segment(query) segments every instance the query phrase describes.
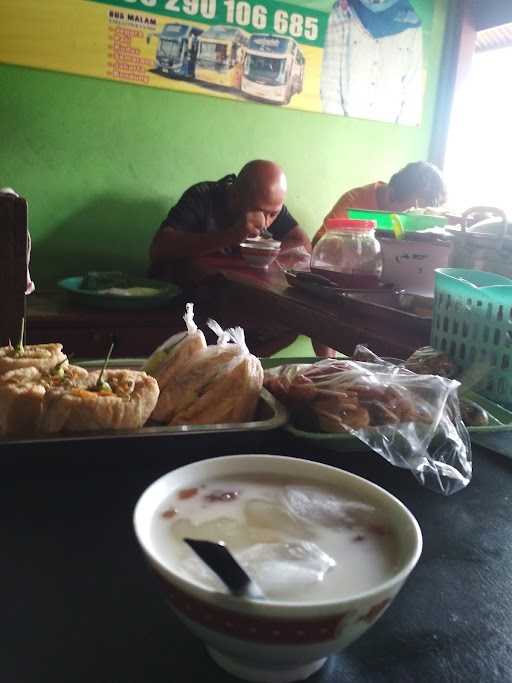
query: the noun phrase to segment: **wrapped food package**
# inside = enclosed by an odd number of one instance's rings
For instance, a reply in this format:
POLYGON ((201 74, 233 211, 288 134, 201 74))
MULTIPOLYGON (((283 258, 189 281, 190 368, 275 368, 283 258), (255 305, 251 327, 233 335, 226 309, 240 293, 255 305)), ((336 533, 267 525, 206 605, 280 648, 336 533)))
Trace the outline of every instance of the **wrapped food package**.
POLYGON ((14 435, 52 434, 60 432, 127 429, 135 429, 143 426, 156 404, 159 392, 156 380, 142 372, 126 370, 106 370, 103 376, 103 390, 96 390, 99 371, 89 372, 81 367, 69 365, 58 366, 50 371, 42 370, 35 367, 21 368, 0 375, 0 434, 5 436, 14 435))
MULTIPOLYGON (((400 361, 396 359, 380 358, 364 345, 357 345, 352 356, 352 360, 368 362, 387 366, 400 365, 409 371, 424 375, 438 375, 445 377, 454 378, 456 371, 455 365, 445 353, 436 351, 431 347, 423 347, 414 352, 407 361, 400 361)), ((462 376, 457 378, 461 384, 458 389, 458 393, 460 413, 465 426, 478 427, 487 426, 490 420, 489 415, 485 409, 466 396, 481 379, 487 370, 487 365, 475 363, 470 369, 465 371, 462 376)), ((451 410, 449 401, 446 409, 451 410)))
POLYGON ((145 363, 144 370, 156 379, 161 389, 172 382, 177 373, 195 356, 205 350, 207 345, 203 333, 198 328, 194 321, 193 304, 187 302, 185 313, 183 317, 187 330, 174 335, 157 348, 145 363))
POLYGON ((218 341, 216 345, 210 346, 189 358, 174 376, 173 381, 162 387, 159 400, 151 418, 172 425, 191 425, 245 422, 253 419, 263 382, 263 370, 259 359, 252 355, 247 348, 242 328, 235 328, 224 331, 213 321, 209 321, 209 326, 218 333, 218 341))
POLYGON ((265 373, 265 387, 290 409, 295 424, 304 430, 326 432, 350 432, 394 465, 410 469, 421 483, 443 494, 449 494, 464 488, 470 481, 472 472, 470 438, 461 418, 457 391, 460 383, 440 376, 417 375, 404 368, 382 361, 373 363, 339 359, 327 359, 311 365, 291 365, 269 370, 265 373))

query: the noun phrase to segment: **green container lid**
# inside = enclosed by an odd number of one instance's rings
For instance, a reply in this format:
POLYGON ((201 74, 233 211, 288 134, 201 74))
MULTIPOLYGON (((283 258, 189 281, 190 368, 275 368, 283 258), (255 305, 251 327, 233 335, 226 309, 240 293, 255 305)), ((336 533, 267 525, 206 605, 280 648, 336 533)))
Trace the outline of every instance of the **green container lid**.
POLYGON ((442 216, 422 215, 403 213, 396 213, 381 211, 372 211, 361 209, 348 209, 347 214, 350 219, 361 220, 374 220, 377 224, 377 229, 394 232, 394 223, 398 219, 401 225, 403 231, 407 231, 411 232, 424 230, 436 227, 445 227, 448 223, 448 218, 442 216))

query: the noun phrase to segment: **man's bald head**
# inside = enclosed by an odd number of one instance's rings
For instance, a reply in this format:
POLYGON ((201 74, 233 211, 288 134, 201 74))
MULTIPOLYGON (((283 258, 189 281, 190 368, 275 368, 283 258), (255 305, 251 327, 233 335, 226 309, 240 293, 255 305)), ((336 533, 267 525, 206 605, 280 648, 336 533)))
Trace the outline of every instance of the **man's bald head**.
POLYGON ((282 169, 274 162, 263 160, 255 160, 246 164, 241 170, 234 185, 235 199, 238 208, 244 211, 262 211, 268 219, 268 226, 272 223, 282 209, 287 189, 286 177, 282 169))

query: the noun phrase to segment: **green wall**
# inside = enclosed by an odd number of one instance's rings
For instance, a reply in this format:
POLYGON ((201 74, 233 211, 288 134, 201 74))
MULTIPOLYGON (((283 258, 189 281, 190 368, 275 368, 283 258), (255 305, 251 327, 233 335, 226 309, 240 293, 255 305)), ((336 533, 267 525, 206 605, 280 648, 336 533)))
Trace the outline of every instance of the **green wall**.
POLYGON ((133 272, 144 272, 151 235, 185 187, 201 179, 215 179, 242 166, 250 158, 270 158, 280 163, 287 172, 289 185, 288 207, 306 230, 313 235, 326 212, 342 192, 356 185, 387 178, 402 165, 427 155, 445 17, 445 2, 436 0, 428 51, 428 80, 424 120, 420 129, 288 110, 284 111, 268 106, 179 93, 0 64, 0 186, 11 186, 27 198, 33 243, 32 270, 37 286, 52 285, 57 278, 99 268, 118 268, 133 272))

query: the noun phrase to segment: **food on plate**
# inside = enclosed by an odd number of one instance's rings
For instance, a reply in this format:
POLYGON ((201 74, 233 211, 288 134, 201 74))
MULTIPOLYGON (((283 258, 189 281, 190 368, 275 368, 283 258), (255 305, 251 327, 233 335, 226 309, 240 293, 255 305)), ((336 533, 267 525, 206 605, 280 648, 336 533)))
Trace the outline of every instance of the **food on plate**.
MULTIPOLYGON (((104 430, 137 429, 143 427, 149 419, 169 425, 192 425, 247 422, 254 418, 263 382, 263 371, 260 361, 248 351, 242 328, 223 330, 214 320, 207 323, 218 335, 218 344, 207 346, 205 337, 193 321, 193 305, 188 303, 184 317, 187 331, 174 336, 159 347, 148 360, 145 367, 148 372, 125 369, 106 369, 113 349, 113 343, 101 370, 89 371, 76 365, 71 366, 59 343, 30 346, 12 345, 0 349, 0 436, 18 436, 104 430)), ((19 339, 23 339, 23 326, 19 339)))
POLYGON ((124 287, 126 288, 114 287, 107 288, 105 289, 97 290, 98 295, 99 294, 114 296, 135 297, 151 297, 160 294, 162 290, 154 287, 136 286, 124 287))
POLYGON ((49 370, 60 363, 64 365, 67 361, 67 357, 62 351, 62 344, 58 343, 48 343, 50 344, 26 345, 19 344, 15 346, 11 344, 0 348, 0 374, 17 369, 35 367, 42 371, 49 370))
POLYGON ((209 325, 220 331, 217 345, 209 346, 191 355, 178 365, 172 364, 172 379, 168 380, 169 374, 155 373, 160 385, 160 397, 151 418, 170 425, 229 423, 244 422, 253 419, 263 382, 263 371, 260 361, 247 350, 242 329, 238 328, 231 329, 225 332, 212 320, 209 325))
POLYGON ((193 579, 205 588, 226 592, 226 588, 214 574, 208 570, 182 539, 187 538, 225 543, 267 597, 295 602, 338 599, 365 591, 391 577, 398 565, 399 548, 389 517, 384 510, 352 493, 305 479, 262 476, 248 474, 195 481, 188 488, 175 491, 161 503, 152 520, 151 534, 156 552, 161 561, 188 579, 193 579))
POLYGON ((161 389, 173 382, 175 376, 190 359, 205 350, 207 346, 204 335, 194 322, 193 303, 187 303, 185 313, 183 317, 187 330, 174 335, 157 348, 145 363, 144 370, 149 374, 155 377, 161 389))
POLYGON ((41 370, 35 367, 20 368, 0 375, 0 435, 17 435, 54 434, 60 432, 123 429, 134 429, 144 426, 158 399, 158 386, 156 381, 142 372, 126 370, 106 370, 98 387, 99 371, 90 372, 78 366, 58 364, 50 370, 41 370))
POLYGON ((80 289, 96 291, 114 288, 124 288, 129 287, 129 276, 119 271, 94 271, 86 273, 81 282, 80 289))
POLYGON ((387 366, 378 366, 346 360, 334 360, 330 359, 308 366, 290 366, 289 373, 268 371, 265 376, 265 387, 290 408, 303 427, 308 420, 310 426, 316 422, 322 432, 342 432, 348 429, 361 429, 405 422, 431 422, 433 418, 426 406, 415 401, 413 395, 394 376, 392 372, 386 370, 387 366))
MULTIPOLYGON (((446 353, 437 351, 428 345, 419 349, 412 354, 404 363, 405 368, 417 374, 426 374, 437 375, 445 377, 454 377, 457 373, 457 366, 449 357, 446 353)), ((489 415, 486 410, 473 401, 465 398, 463 388, 476 383, 474 379, 482 374, 482 369, 478 366, 474 366, 473 371, 466 372, 466 376, 459 380, 464 383, 459 390, 459 404, 461 416, 465 425, 470 427, 487 426, 489 423, 489 415)))
MULTIPOLYGON (((422 375, 435 375, 452 378, 456 373, 456 366, 445 353, 437 351, 431 347, 423 347, 414 352, 405 362, 394 359, 381 359, 369 349, 362 345, 358 345, 352 356, 352 360, 383 364, 395 362, 411 372, 422 375)), ((480 377, 482 369, 478 366, 474 366, 473 372, 469 371, 460 381, 464 383, 459 388, 458 409, 465 425, 470 427, 487 426, 490 420, 488 412, 475 402, 465 397, 464 387, 468 384, 474 385, 476 377, 480 377)), ((453 417, 455 408, 448 404, 448 414, 453 417)))
POLYGON ((466 426, 477 427, 488 426, 489 422, 489 415, 487 411, 475 402, 465 398, 460 398, 460 410, 462 419, 466 426))
POLYGON ((403 367, 417 374, 423 374, 438 375, 444 377, 451 378, 455 376, 457 369, 455 364, 446 353, 438 351, 429 346, 418 348, 405 362, 403 367))

